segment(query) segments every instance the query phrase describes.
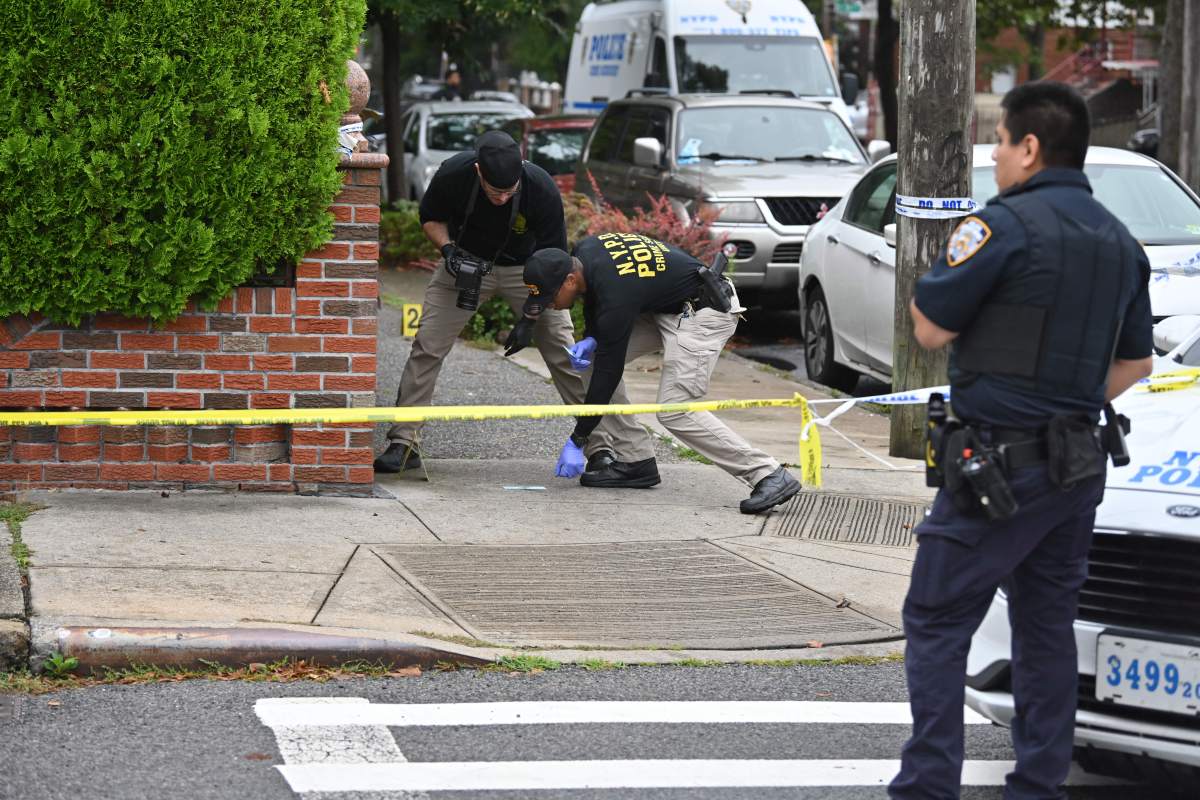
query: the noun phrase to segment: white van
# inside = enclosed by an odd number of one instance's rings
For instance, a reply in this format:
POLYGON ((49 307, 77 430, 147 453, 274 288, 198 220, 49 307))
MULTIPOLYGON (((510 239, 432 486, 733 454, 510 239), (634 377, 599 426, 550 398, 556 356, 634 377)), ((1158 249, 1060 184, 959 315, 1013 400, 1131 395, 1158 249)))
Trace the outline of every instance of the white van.
POLYGON ((828 106, 850 124, 847 102, 853 102, 858 90, 857 76, 846 74, 839 83, 826 53, 818 25, 802 0, 619 0, 615 2, 592 2, 582 12, 573 40, 564 97, 564 112, 599 113, 611 100, 623 98, 633 89, 668 93, 787 93, 828 106))

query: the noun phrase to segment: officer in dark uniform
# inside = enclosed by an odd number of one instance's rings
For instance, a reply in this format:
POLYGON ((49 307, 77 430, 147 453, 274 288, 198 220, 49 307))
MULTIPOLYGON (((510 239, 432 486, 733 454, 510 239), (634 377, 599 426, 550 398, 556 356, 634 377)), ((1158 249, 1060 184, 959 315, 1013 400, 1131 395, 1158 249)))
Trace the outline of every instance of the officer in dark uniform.
POLYGON ((918 282, 911 309, 917 341, 929 350, 952 343, 950 362, 951 403, 962 428, 949 427, 931 453, 945 481, 926 520, 916 530, 919 546, 903 611, 907 677, 915 726, 888 794, 894 798, 958 798, 963 754, 964 674, 971 639, 1000 585, 1006 590, 1013 639, 1012 684, 1016 710, 1011 732, 1017 759, 1003 795, 1009 800, 1060 798, 1071 760, 1077 689, 1077 657, 1073 628, 1096 508, 1103 494, 1107 442, 1114 429, 1096 429, 1104 405, 1150 372, 1152 351, 1148 258, 1126 228, 1093 198, 1083 168, 1091 126, 1085 101, 1072 88, 1049 82, 1024 84, 1005 95, 994 160, 1000 195, 954 230, 945 253, 918 282))
MULTIPOLYGON (((526 263, 523 277, 531 292, 527 307, 566 310, 580 297, 584 299, 585 337, 570 349, 572 364, 580 370, 590 370, 585 404, 608 404, 613 400, 627 362, 645 354, 662 351, 663 357, 658 403, 685 403, 703 398, 720 352, 736 328, 736 297, 729 282, 710 279, 715 291, 725 295, 717 302, 700 274, 709 267, 683 251, 640 234, 604 233, 583 239, 576 245, 573 256, 556 247, 537 251, 526 263)), ((740 503, 742 514, 762 513, 794 496, 801 486, 785 467, 741 438, 710 412, 662 412, 657 418, 674 436, 750 487, 751 495, 740 503)), ((599 468, 586 466, 584 455, 597 424, 622 417, 611 415, 579 417, 574 431, 564 444, 555 473, 560 477, 579 477, 582 486, 602 488, 649 488, 660 483, 651 436, 643 429, 635 441, 614 441, 615 460, 599 468)))

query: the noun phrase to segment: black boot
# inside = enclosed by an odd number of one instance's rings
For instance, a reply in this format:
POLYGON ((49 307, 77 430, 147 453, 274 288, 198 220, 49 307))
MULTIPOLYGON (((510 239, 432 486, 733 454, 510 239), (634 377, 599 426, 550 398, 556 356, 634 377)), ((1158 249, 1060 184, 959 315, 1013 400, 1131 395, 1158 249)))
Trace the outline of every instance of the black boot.
POLYGON ((420 469, 422 465, 420 454, 415 446, 407 443, 399 442, 392 442, 388 447, 374 462, 374 470, 378 473, 395 473, 410 469, 420 469))
POLYGON ((799 483, 789 472, 783 465, 756 484, 750 497, 740 502, 740 511, 745 514, 756 514, 767 510, 786 501, 794 496, 801 488, 799 483))
POLYGON ((660 483, 661 479, 658 472, 655 458, 651 457, 637 462, 612 461, 606 468, 592 472, 585 472, 580 479, 581 486, 597 488, 649 488, 660 483))
POLYGON ((586 472, 594 472, 605 469, 616 460, 613 452, 607 449, 596 450, 588 459, 585 469, 586 472))

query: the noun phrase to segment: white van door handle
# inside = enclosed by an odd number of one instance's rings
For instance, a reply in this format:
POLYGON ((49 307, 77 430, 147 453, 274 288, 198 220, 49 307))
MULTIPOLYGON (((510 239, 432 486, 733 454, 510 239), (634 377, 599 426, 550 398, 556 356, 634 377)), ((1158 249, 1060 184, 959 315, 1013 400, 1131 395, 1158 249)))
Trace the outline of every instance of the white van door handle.
POLYGON ((828 243, 832 245, 837 245, 840 243, 839 239, 835 236, 829 233, 826 237, 828 243))
POLYGON ((874 266, 879 266, 883 263, 881 258, 878 252, 872 252, 868 257, 869 262, 874 266))

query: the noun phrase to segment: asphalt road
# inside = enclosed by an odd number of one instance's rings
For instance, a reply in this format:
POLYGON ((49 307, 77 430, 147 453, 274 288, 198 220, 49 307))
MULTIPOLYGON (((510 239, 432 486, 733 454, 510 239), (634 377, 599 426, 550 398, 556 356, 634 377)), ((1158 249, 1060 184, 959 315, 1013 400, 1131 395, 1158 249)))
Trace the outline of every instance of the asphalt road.
MULTIPOLYGON (((535 675, 475 672, 433 673, 416 678, 355 679, 325 683, 235 683, 200 681, 142 686, 107 686, 36 697, 19 696, 0 718, 0 797, 16 800, 178 798, 214 799, 296 797, 276 766, 284 764, 283 746, 291 763, 387 761, 424 765, 449 762, 521 762, 671 759, 828 759, 833 760, 896 759, 909 730, 907 724, 877 723, 873 705, 865 714, 872 722, 779 724, 751 722, 470 725, 393 724, 368 731, 360 726, 268 728, 255 712, 261 698, 341 698, 340 703, 400 704, 574 701, 814 701, 835 706, 843 702, 902 703, 906 698, 901 664, 869 666, 725 667, 646 667, 590 672, 574 667, 535 675)), ((783 798, 842 800, 885 797, 879 786, 824 787, 481 791, 410 793, 396 791, 313 793, 301 796, 331 800, 376 800, 405 797, 452 798, 682 799, 783 798)), ((988 761, 1012 759, 1006 731, 986 725, 967 725, 967 758, 988 761)), ((1136 787, 1071 787, 1071 800, 1158 796, 1135 793, 1136 787)), ((964 799, 1001 798, 999 785, 964 788, 964 799)), ((595 769, 599 775, 624 774, 619 766, 584 764, 573 770, 595 769)), ((360 775, 371 767, 351 764, 346 775, 360 775)))

